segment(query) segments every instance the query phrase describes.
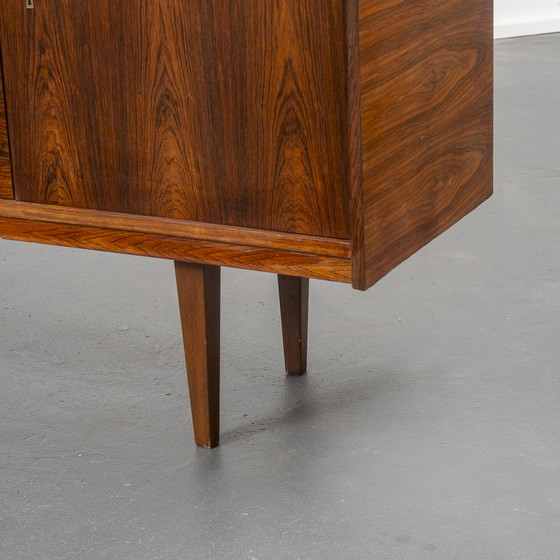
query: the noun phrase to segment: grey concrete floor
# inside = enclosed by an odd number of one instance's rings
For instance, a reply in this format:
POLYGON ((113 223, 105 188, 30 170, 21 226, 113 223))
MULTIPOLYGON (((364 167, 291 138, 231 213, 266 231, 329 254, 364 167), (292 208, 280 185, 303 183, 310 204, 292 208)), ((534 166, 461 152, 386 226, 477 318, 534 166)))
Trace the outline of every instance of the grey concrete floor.
POLYGON ((162 261, 2 241, 0 245, 0 556, 1 560, 313 559, 506 560, 560 558, 560 34, 501 41, 496 44, 496 194, 487 203, 364 294, 338 284, 311 282, 310 375, 300 379, 284 378, 275 276, 224 269, 222 447, 208 452, 193 446, 172 263, 162 261))

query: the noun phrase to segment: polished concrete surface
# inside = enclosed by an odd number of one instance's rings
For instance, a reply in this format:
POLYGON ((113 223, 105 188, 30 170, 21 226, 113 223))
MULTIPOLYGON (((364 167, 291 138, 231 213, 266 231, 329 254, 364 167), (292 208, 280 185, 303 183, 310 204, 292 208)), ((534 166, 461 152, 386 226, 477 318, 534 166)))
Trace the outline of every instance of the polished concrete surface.
POLYGON ((496 196, 365 294, 328 282, 311 282, 310 372, 302 379, 284 378, 275 276, 224 269, 222 446, 209 452, 193 446, 172 263, 163 261, 0 241, 0 559, 5 560, 155 560, 159 559, 306 560, 380 559, 385 560, 499 560, 560 558, 560 35, 498 41, 496 51, 496 196))

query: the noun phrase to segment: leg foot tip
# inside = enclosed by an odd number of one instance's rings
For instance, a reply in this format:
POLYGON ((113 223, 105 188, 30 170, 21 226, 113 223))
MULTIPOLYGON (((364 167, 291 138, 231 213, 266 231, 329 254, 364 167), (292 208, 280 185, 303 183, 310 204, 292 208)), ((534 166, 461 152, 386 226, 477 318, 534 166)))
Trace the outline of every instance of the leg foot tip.
POLYGON ((290 377, 300 377, 306 374, 308 369, 304 368, 303 369, 291 370, 286 370, 286 375, 290 377))
POLYGON ((199 447, 207 449, 211 449, 219 446, 219 442, 217 441, 208 442, 206 441, 200 441, 202 442, 195 441, 196 445, 199 447))

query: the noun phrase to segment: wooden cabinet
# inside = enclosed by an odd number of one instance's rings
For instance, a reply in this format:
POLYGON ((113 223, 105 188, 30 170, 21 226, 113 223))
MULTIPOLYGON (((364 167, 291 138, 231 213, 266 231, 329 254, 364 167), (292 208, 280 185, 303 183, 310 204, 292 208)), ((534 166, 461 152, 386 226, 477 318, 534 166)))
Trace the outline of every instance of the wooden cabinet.
POLYGON ((88 0, 0 0, 0 35, 5 111, 0 113, 0 237, 165 258, 176 261, 195 427, 204 425, 205 435, 196 439, 203 446, 217 443, 218 360, 207 352, 218 353, 219 307, 219 266, 229 266, 273 272, 279 275, 287 368, 293 374, 305 370, 307 278, 329 279, 365 289, 489 197, 492 185, 492 3, 488 0, 261 0, 88 0))

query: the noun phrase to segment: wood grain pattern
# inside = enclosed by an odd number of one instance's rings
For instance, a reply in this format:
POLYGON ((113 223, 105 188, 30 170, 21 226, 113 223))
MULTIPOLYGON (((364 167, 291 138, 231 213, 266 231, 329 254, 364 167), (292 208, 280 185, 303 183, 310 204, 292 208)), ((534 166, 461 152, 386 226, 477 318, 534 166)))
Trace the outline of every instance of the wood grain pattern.
POLYGON ((201 447, 212 448, 219 445, 220 391, 220 267, 189 263, 175 262, 175 269, 189 389, 189 393, 194 431, 195 443, 201 447))
MULTIPOLYGON (((487 0, 361 0, 359 4, 363 165, 364 261, 354 277, 354 287, 365 289, 489 197, 492 191, 492 78, 493 69, 492 2, 487 0)), ((354 217, 357 224, 362 219, 359 215, 354 217)), ((355 260, 354 265, 359 267, 361 261, 355 260)))
POLYGON ((279 296, 280 304, 285 366, 285 370, 288 375, 301 376, 307 371, 308 324, 309 294, 309 279, 282 275, 278 275, 279 296))
POLYGON ((169 236, 125 231, 107 228, 70 225, 0 217, 0 238, 136 255, 239 268, 350 283, 351 279, 351 259, 325 256, 286 250, 264 248, 169 236))
POLYGON ((9 150, 5 109, 4 103, 3 84, 3 80, 1 66, 1 56, 0 59, 0 198, 13 198, 13 194, 9 150))
POLYGON ((67 224, 107 228, 131 232, 160 234, 186 238, 229 243, 257 247, 270 248, 338 257, 350 257, 351 247, 349 240, 344 240, 245 228, 169 219, 67 207, 56 207, 34 203, 27 203, 10 200, 0 200, 0 216, 4 217, 67 224))
POLYGON ((287 0, 279 2, 208 0, 139 0, 128 5, 102 0, 91 2, 37 0, 35 11, 15 2, 1 0, 0 38, 6 62, 8 120, 15 131, 11 152, 17 202, 0 201, 4 236, 71 245, 60 237, 64 231, 80 246, 215 264, 348 281, 350 247, 354 288, 367 288, 491 195, 492 139, 492 9, 490 0, 366 0, 287 0), (66 224, 49 230, 48 221, 66 224), (37 233, 28 220, 39 220, 37 233))
POLYGON ((24 201, 339 238, 349 238, 346 168, 344 14, 342 1, 303 0, 138 0, 134 2, 55 0, 35 0, 35 10, 26 10, 23 1, 0 0, 0 36, 5 54, 5 77, 19 92, 6 98, 12 125, 11 140, 17 200, 24 201))

